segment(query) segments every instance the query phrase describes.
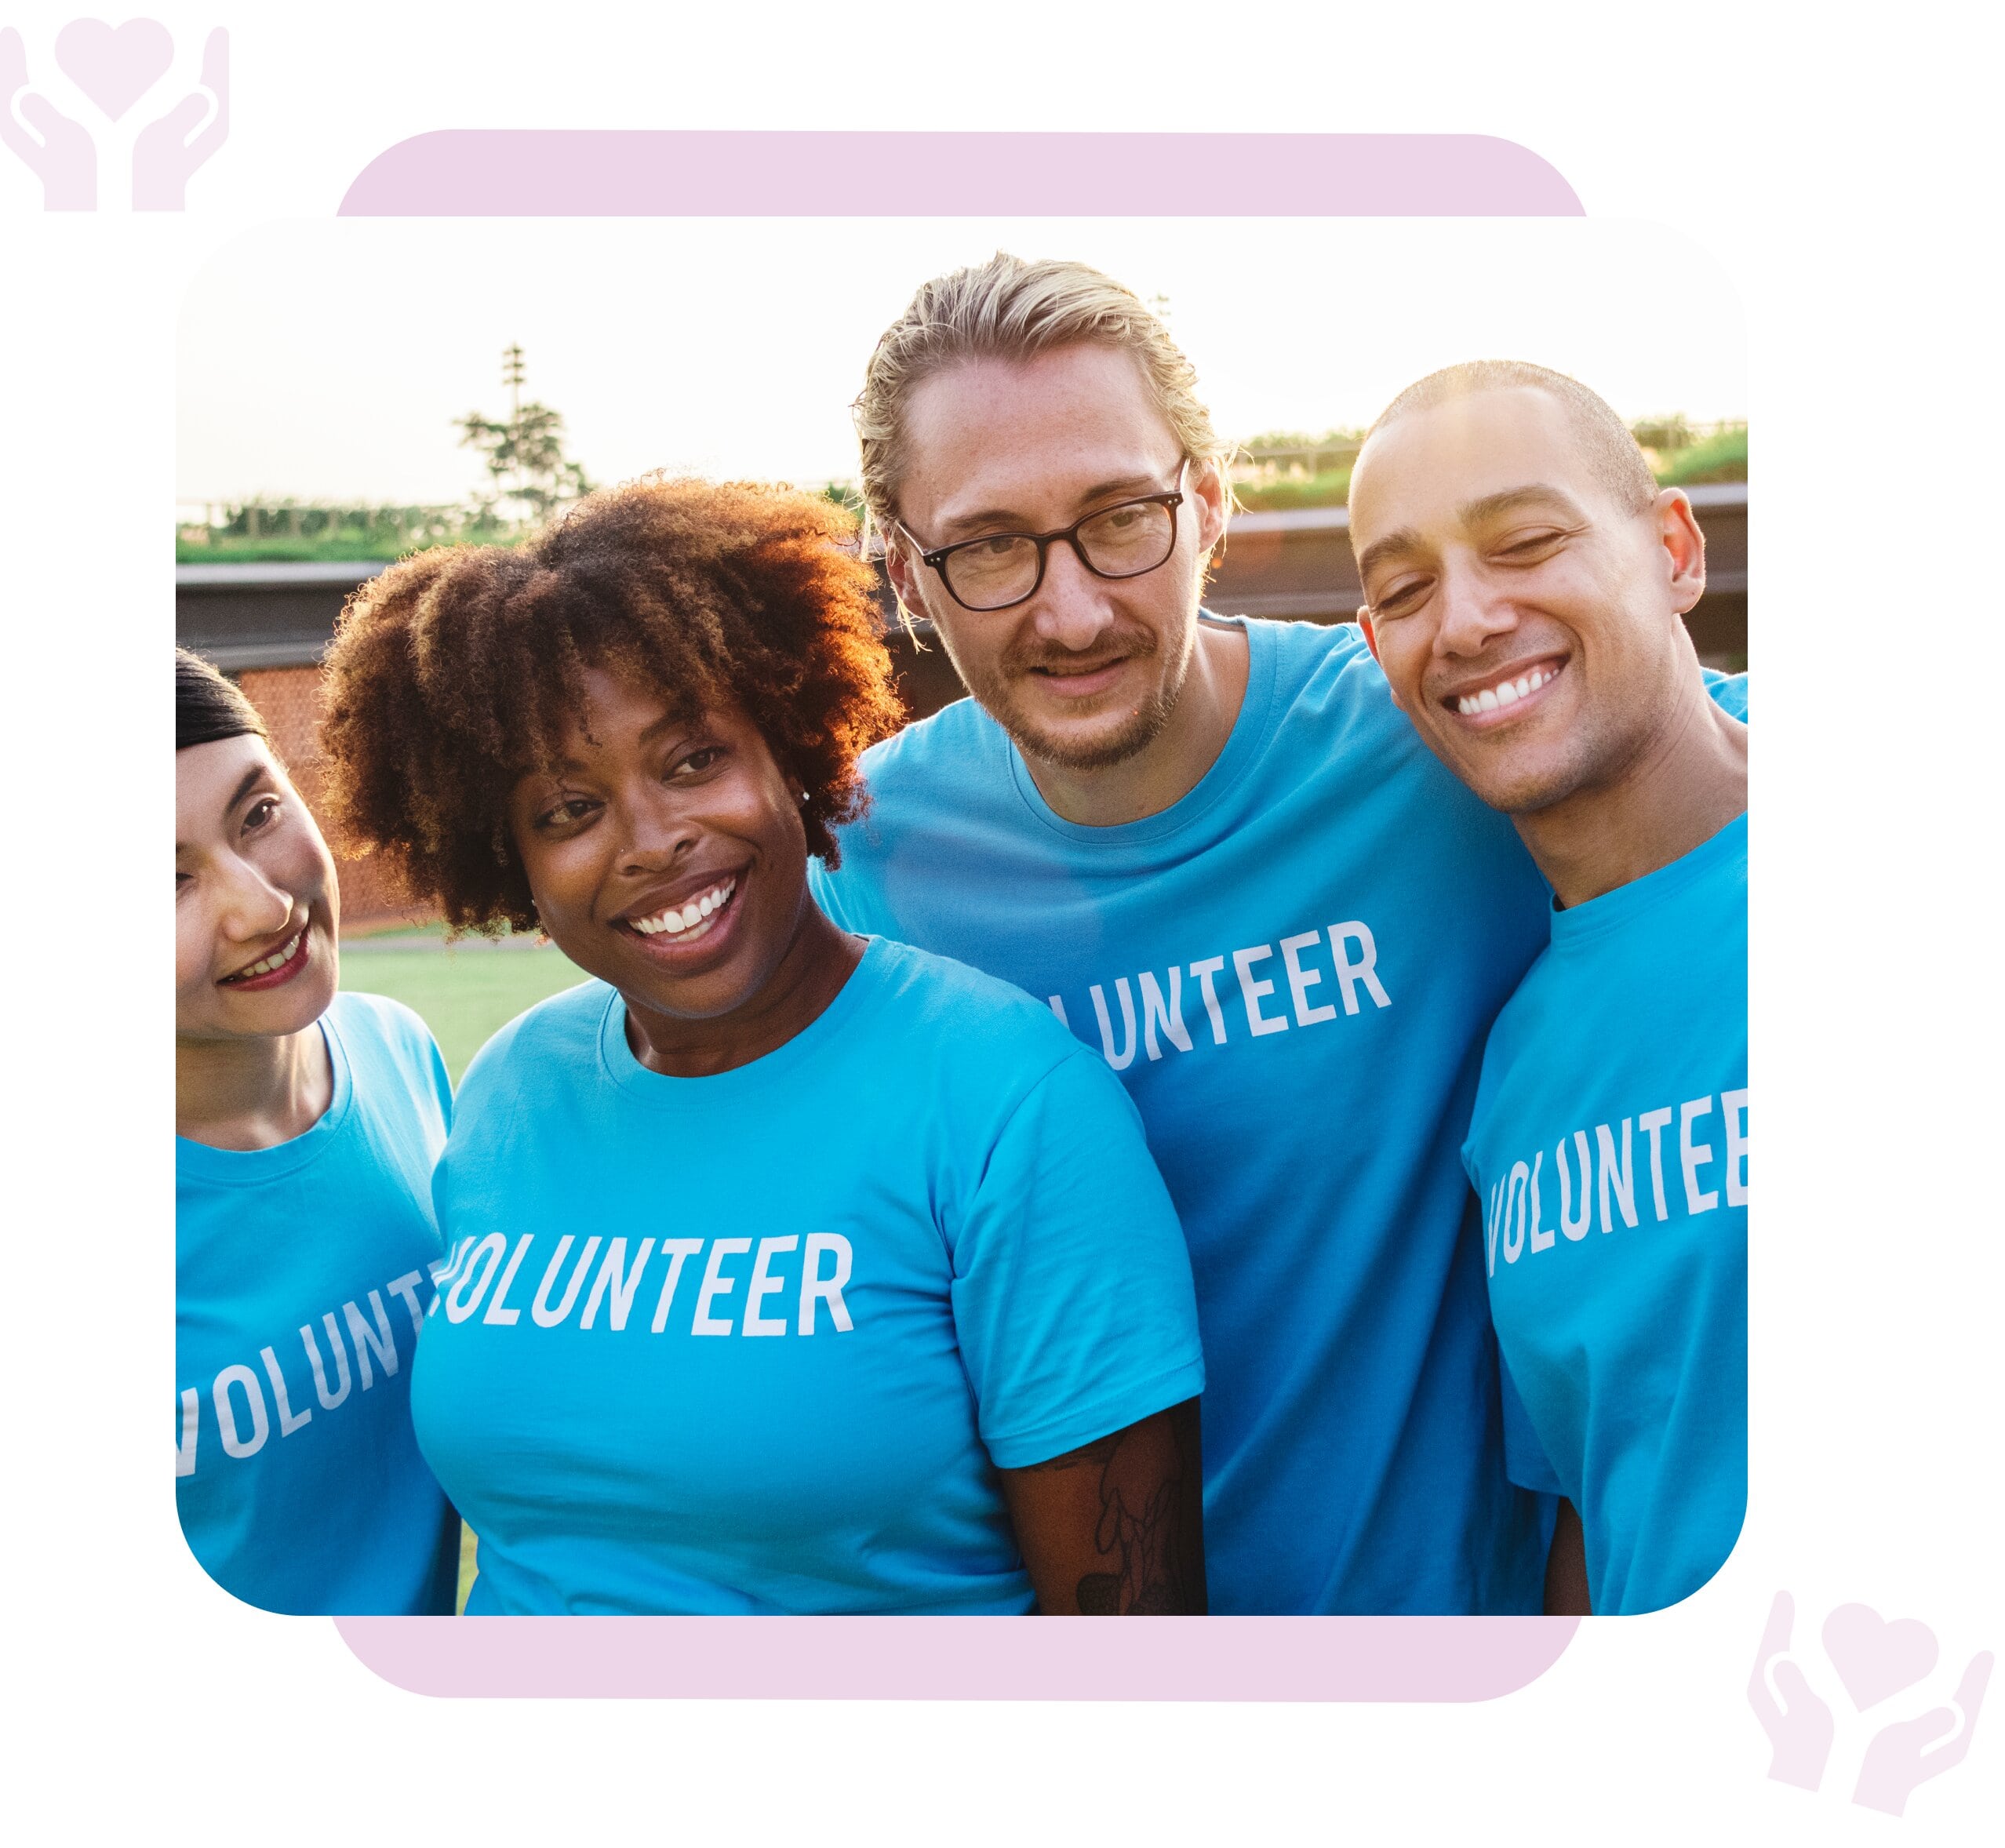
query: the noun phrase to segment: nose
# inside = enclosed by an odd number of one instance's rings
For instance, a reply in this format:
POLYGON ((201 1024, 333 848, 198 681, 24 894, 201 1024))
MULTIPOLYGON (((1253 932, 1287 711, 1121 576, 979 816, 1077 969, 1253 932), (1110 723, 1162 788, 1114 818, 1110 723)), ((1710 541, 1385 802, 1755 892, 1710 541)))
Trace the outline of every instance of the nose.
POLYGON ((650 780, 648 786, 619 803, 619 811, 625 827, 619 860, 624 873, 641 875, 665 871, 693 850, 703 832, 700 824, 689 808, 660 783, 650 780))
POLYGON ((1075 653, 1089 649, 1112 620, 1108 583, 1089 571, 1072 543, 1056 542, 1047 551, 1045 574, 1035 599, 1033 626, 1039 637, 1075 653))
POLYGON ((276 933, 290 920, 295 907, 293 896, 273 882, 252 860, 238 857, 229 863, 226 875, 226 893, 220 926, 228 940, 246 943, 276 933))
POLYGON ((1438 594, 1441 613, 1435 638, 1434 653, 1438 656, 1477 656, 1496 638, 1508 633, 1517 626, 1517 613, 1503 587, 1492 581, 1475 564, 1450 559, 1444 562, 1438 594))

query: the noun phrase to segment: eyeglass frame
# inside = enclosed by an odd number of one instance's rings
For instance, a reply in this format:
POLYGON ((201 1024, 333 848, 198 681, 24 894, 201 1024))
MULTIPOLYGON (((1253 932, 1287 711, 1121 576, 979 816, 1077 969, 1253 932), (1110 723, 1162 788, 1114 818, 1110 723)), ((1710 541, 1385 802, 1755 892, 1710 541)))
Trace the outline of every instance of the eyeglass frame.
POLYGON ((933 569, 954 602, 976 615, 1001 613, 1035 598, 1046 575, 1050 546, 1061 540, 1069 544, 1084 569, 1104 581, 1128 582, 1162 568, 1174 555, 1179 535, 1177 511, 1186 498, 1183 486, 1192 461, 1187 455, 1180 464, 1176 487, 1162 493, 1133 497, 1093 511, 1067 528, 1043 533, 1006 533, 979 535, 928 551, 900 518, 892 522, 915 547, 920 562, 933 569), (1101 571, 1091 562, 1077 537, 1082 526, 1126 507, 1157 504, 1168 507, 1171 524, 1170 546, 1161 560, 1137 572, 1115 574, 1101 571), (1028 539, 1038 547, 1038 563, 1033 582, 1024 595, 1006 603, 987 606, 970 606, 954 590, 943 562, 954 552, 1002 539, 1028 539))

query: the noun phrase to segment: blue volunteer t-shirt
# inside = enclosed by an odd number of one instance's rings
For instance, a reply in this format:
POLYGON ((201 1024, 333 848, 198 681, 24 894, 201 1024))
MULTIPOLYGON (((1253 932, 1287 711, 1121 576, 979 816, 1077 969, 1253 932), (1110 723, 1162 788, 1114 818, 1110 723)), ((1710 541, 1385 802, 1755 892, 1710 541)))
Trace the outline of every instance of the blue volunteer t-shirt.
POLYGON ((334 1079, 329 1109, 306 1133, 270 1148, 238 1152, 176 1137, 176 1497, 189 1548, 217 1584, 253 1606, 293 1614, 450 1613, 455 1598, 458 1523, 417 1450, 409 1417, 410 1363, 442 1246, 431 1216, 431 1178, 452 1117, 451 1092, 438 1048, 418 1017, 392 1000, 344 991, 320 1020, 334 1079))
POLYGON ((1049 808, 1008 737, 975 702, 958 702, 866 755, 872 809, 842 835, 841 869, 815 879, 825 910, 850 928, 892 935, 977 964, 1044 1001, 1124 1082, 1140 1111, 1188 1240, 1210 1374, 1203 1416, 1210 1608, 1223 1613, 1526 1611, 1540 1609, 1548 1504, 1512 1488, 1504 1471, 1499 1393, 1475 1205, 1458 1160, 1487 1025, 1545 941, 1548 892, 1507 819, 1486 809, 1437 762, 1398 711, 1356 628, 1254 621, 1243 706, 1221 755, 1195 788, 1166 811, 1124 826, 1080 827, 1049 808))
POLYGON ((1507 1374, 1507 1452, 1514 1481, 1565 1493, 1581 1514, 1592 1609, 1609 1614, 1659 1610, 1697 1591, 1723 1563, 1741 1529, 1746 1494, 1747 825, 1745 814, 1691 853, 1642 879, 1553 916, 1552 943, 1501 1013, 1490 1035, 1465 1160, 1483 1204, 1490 1296, 1507 1374))
POLYGON ((423 1450, 480 1541, 470 1613, 1025 1612, 1034 1602, 995 1471, 1043 1461, 1199 1394, 1204 1381, 1188 1264, 1174 1211, 1121 1087, 1038 1006, 974 970, 878 940, 825 1012, 787 1045, 740 1068, 697 1079, 655 1074, 630 1050, 619 993, 594 982, 539 1005, 499 1034, 468 1070, 435 1196, 450 1255, 419 1357, 413 1411, 423 1450))

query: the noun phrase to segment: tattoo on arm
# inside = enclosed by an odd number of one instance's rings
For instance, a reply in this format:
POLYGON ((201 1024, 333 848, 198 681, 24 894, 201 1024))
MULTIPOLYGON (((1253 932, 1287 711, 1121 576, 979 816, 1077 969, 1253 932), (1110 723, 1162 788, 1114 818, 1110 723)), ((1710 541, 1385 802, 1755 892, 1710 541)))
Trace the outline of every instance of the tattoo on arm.
POLYGON ((1202 1612, 1205 1607, 1198 1402, 1192 1400, 1123 1431, 1035 1466, 1024 1473, 1039 1475, 1074 1470, 1096 1471, 1098 1514, 1092 1541, 1104 1566, 1076 1579, 1076 1607, 1083 1614, 1155 1614, 1202 1612))

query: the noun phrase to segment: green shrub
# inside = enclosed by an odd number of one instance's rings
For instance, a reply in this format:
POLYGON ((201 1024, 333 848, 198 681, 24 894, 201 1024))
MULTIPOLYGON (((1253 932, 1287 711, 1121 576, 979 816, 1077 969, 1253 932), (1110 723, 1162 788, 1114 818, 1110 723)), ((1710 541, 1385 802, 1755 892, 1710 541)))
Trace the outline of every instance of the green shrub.
POLYGON ((1661 485, 1685 486, 1716 482, 1745 482, 1748 479, 1748 432, 1745 425, 1724 428, 1690 446, 1661 457, 1655 472, 1661 485))

